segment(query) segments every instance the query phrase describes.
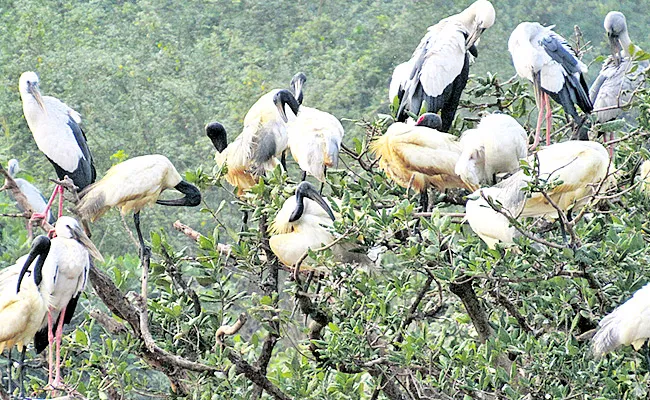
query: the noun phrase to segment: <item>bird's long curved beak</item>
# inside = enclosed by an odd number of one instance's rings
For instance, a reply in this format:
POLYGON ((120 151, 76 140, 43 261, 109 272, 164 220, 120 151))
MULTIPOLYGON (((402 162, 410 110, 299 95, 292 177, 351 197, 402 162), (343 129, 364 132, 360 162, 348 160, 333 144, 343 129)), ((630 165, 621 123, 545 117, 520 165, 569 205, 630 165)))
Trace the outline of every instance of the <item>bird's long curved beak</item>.
POLYGON ((281 117, 284 122, 286 123, 288 122, 288 118, 285 111, 284 107, 284 103, 281 101, 277 101, 276 104, 276 106, 281 117))
POLYGON ((302 93, 302 82, 299 80, 297 80, 293 85, 294 96, 296 99, 296 100, 300 99, 300 97, 302 93))
POLYGON ((485 30, 485 28, 483 28, 477 27, 476 29, 471 32, 466 41, 466 51, 479 42, 480 37, 485 30))
POLYGON ((614 59, 616 63, 616 65, 620 65, 621 61, 621 53, 623 49, 617 36, 609 34, 608 35, 609 42, 610 44, 610 48, 611 54, 614 59))
POLYGON ((90 255, 94 258, 101 262, 104 262, 104 258, 89 237, 85 233, 81 227, 77 227, 72 230, 73 236, 76 240, 87 248, 90 255))
POLYGON ((311 185, 309 185, 301 192, 304 196, 314 201, 323 208, 323 209, 333 221, 336 219, 331 208, 318 191, 311 185))
POLYGON ((37 84, 33 83, 28 86, 28 92, 34 97, 40 108, 44 111, 46 111, 42 96, 38 88, 37 84))

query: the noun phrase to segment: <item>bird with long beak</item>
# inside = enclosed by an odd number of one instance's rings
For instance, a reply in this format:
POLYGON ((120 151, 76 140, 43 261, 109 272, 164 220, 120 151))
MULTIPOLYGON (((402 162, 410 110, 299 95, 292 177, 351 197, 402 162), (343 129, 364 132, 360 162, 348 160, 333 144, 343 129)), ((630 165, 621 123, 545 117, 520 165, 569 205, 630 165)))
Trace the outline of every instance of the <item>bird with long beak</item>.
MULTIPOLYGON (((94 182, 96 175, 92 157, 86 141, 86 136, 80 126, 81 118, 77 112, 58 99, 50 96, 41 96, 39 88, 39 79, 36 73, 29 71, 23 73, 19 80, 19 87, 25 118, 38 147, 45 155, 53 166, 59 179, 64 179, 66 175, 72 180, 75 186, 80 190, 94 182)), ((62 216, 63 200, 63 190, 62 186, 57 186, 48 203, 46 209, 49 210, 55 198, 59 195, 59 212, 58 216, 62 216)), ((47 212, 35 214, 39 218, 46 218, 47 212)))
POLYGON ((276 216, 270 228, 272 235, 269 240, 270 247, 279 260, 287 266, 292 267, 303 255, 309 249, 314 249, 332 242, 334 238, 330 230, 333 226, 334 214, 327 200, 325 200, 311 183, 305 181, 300 183, 296 188, 295 195, 288 198, 276 216))
POLYGON ((0 354, 6 346, 8 350, 8 381, 9 393, 12 394, 12 368, 11 351, 14 344, 21 354, 19 362, 19 376, 20 398, 24 397, 23 366, 27 344, 32 341, 48 311, 50 296, 41 285, 43 278, 42 269, 50 248, 50 239, 45 236, 39 236, 33 240, 29 254, 20 258, 15 265, 0 271, 0 329, 0 354), (26 275, 31 275, 28 280, 26 275))
POLYGON ((514 66, 518 75, 532 81, 536 103, 539 110, 534 141, 530 149, 536 148, 540 140, 542 122, 546 112, 546 144, 550 146, 550 139, 552 124, 552 114, 549 96, 561 104, 566 114, 572 116, 580 140, 588 140, 586 129, 582 127, 584 120, 579 115, 576 109, 576 105, 584 112, 588 114, 592 111, 593 105, 588 95, 589 91, 583 74, 587 72, 587 66, 577 58, 576 54, 563 37, 557 34, 551 29, 555 26, 545 27, 535 22, 521 22, 511 34, 508 43, 508 49, 511 54, 514 66))

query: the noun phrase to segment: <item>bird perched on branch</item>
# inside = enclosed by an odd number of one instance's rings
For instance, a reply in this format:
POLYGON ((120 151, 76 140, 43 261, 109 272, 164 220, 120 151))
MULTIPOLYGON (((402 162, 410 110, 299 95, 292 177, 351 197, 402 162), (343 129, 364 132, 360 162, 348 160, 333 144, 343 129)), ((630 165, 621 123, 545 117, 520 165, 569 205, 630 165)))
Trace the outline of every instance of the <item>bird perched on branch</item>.
POLYGON ((429 113, 421 115, 415 126, 397 122, 391 125, 383 136, 379 137, 372 142, 370 149, 379 160, 379 167, 393 180, 399 185, 405 188, 412 188, 422 196, 420 200, 423 211, 428 208, 428 199, 427 190, 431 185, 441 191, 447 188, 465 188, 465 184, 455 172, 455 166, 461 153, 461 146, 456 137, 430 127, 440 127, 440 119, 436 114, 429 113))
POLYGON ((479 186, 487 184, 491 185, 496 183, 496 175, 502 173, 509 173, 516 172, 520 167, 520 159, 527 157, 527 134, 523 127, 513 118, 505 114, 495 113, 483 117, 476 129, 467 130, 462 135, 460 141, 462 152, 455 166, 455 171, 461 178, 465 184, 473 190, 477 190, 479 186))
MULTIPOLYGON (((7 171, 14 180, 17 186, 25 196, 33 212, 46 215, 46 221, 51 224, 55 223, 51 212, 47 208, 47 200, 40 191, 40 190, 25 179, 15 177, 17 173, 21 170, 17 159, 11 159, 8 163, 7 171)), ((17 207, 21 212, 25 211, 21 205, 17 203, 17 207)), ((31 228, 31 224, 27 225, 31 228)))
POLYGON ((589 92, 583 74, 587 72, 587 66, 577 58, 576 54, 563 37, 557 34, 551 29, 555 26, 545 27, 535 22, 521 22, 511 34, 508 43, 508 48, 518 75, 531 81, 533 85, 536 102, 539 111, 534 142, 531 148, 535 148, 539 143, 542 123, 546 109, 546 144, 550 146, 550 137, 552 125, 552 114, 549 96, 561 105, 566 113, 572 117, 578 131, 578 137, 582 140, 588 140, 587 133, 583 126, 584 119, 580 117, 576 109, 576 105, 584 112, 588 114, 592 111, 593 106, 588 94, 589 92))
POLYGON ((168 158, 162 155, 146 155, 129 159, 112 167, 101 180, 83 190, 80 194, 81 199, 76 209, 77 213, 84 219, 94 221, 100 217, 112 207, 119 207, 123 215, 130 211, 134 211, 134 220, 142 256, 145 249, 145 245, 140 226, 140 212, 146 205, 154 203, 167 206, 186 206, 191 207, 199 205, 201 200, 201 194, 198 188, 182 179, 182 178, 168 158), (168 189, 174 189, 186 195, 180 199, 170 200, 163 200, 159 199, 161 192, 168 189))
MULTIPOLYGON (((610 44, 611 54, 603 63, 600 73, 591 86, 589 94, 594 106, 597 122, 602 123, 616 119, 621 115, 623 107, 631 100, 633 92, 643 84, 644 80, 643 73, 650 68, 650 64, 648 60, 639 61, 637 71, 631 72, 634 64, 630 51, 631 47, 635 52, 641 49, 632 44, 628 33, 625 15, 619 12, 613 11, 607 14, 604 21, 604 27, 610 44)), ((610 132, 605 141, 610 141, 614 139, 614 132, 610 132)), ((613 145, 609 145, 610 156, 613 156, 613 145)))
MULTIPOLYGON (((308 173, 321 182, 325 182, 327 168, 334 168, 338 166, 339 153, 344 133, 343 127, 338 119, 331 114, 317 109, 301 105, 299 113, 294 120, 288 123, 288 144, 293 157, 303 171, 302 180, 304 181, 308 173)), ((292 91, 297 100, 302 104, 303 96, 302 88, 307 78, 302 73, 298 79, 292 80, 292 91)))
MULTIPOLYGON (((66 175, 72 180, 80 191, 95 181, 96 173, 91 153, 88 147, 86 137, 80 126, 81 116, 74 110, 56 98, 48 96, 42 96, 39 89, 39 79, 36 73, 29 71, 23 73, 19 80, 19 88, 23 106, 24 115, 38 147, 45 155, 54 167, 59 179, 63 179, 66 175)), ((62 212, 62 196, 63 188, 58 185, 48 204, 48 209, 57 194, 61 195, 59 206, 59 217, 62 212)), ((41 219, 46 215, 39 215, 41 219)))
POLYGON ((491 247, 498 242, 513 243, 515 232, 509 220, 491 207, 485 198, 489 198, 501 206, 503 212, 516 219, 524 217, 543 217, 558 218, 557 208, 540 192, 533 192, 529 197, 524 189, 534 179, 551 184, 556 183, 546 193, 553 203, 564 212, 576 210, 590 201, 601 181, 606 180, 600 190, 606 190, 610 182, 608 178, 609 158, 607 151, 601 144, 589 141, 568 141, 547 146, 528 158, 528 163, 533 166, 529 176, 521 170, 493 187, 476 191, 467 202, 466 218, 474 232, 478 235, 491 247))
POLYGON ((45 236, 38 236, 32 243, 29 254, 18 259, 15 265, 0 271, 0 321, 0 354, 8 347, 8 353, 9 372, 8 376, 9 388, 9 393, 13 392, 11 386, 12 379, 11 368, 13 363, 11 359, 11 349, 15 345, 21 354, 19 363, 20 397, 24 396, 23 372, 22 370, 27 344, 31 342, 34 336, 41 327, 41 323, 46 316, 50 302, 50 293, 41 285, 43 281, 43 266, 50 249, 50 239, 45 236))
POLYGON ((398 121, 405 121, 408 116, 407 111, 419 115, 421 107, 426 103, 426 111, 436 113, 441 110, 442 124, 441 131, 448 132, 451 127, 462 92, 466 85, 469 73, 470 54, 477 56, 476 46, 482 33, 495 22, 495 10, 489 0, 478 0, 460 13, 446 18, 430 27, 413 54, 407 65, 402 64, 394 71, 390 91, 398 96, 399 106, 396 116, 398 121))
MULTIPOLYGON (((594 355, 601 356, 616 349, 621 346, 631 344, 635 350, 639 350, 650 336, 650 284, 647 284, 640 289, 628 300, 602 319, 599 323, 598 329, 592 340, 592 346, 594 355)), ((646 358, 650 366, 650 354, 646 351, 646 358)))

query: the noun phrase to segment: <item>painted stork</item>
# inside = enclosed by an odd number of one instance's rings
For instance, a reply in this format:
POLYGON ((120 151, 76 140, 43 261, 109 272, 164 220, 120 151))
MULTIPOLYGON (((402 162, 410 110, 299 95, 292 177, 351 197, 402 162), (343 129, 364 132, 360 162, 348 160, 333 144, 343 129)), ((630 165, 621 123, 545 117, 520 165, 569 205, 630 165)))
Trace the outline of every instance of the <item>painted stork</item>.
POLYGON ((440 118, 435 114, 425 114, 420 118, 415 126, 397 122, 391 125, 385 134, 372 142, 370 149, 379 159, 379 166, 387 175, 399 185, 405 188, 412 188, 421 195, 420 201, 423 212, 428 208, 428 199, 427 190, 431 185, 441 191, 447 188, 463 188, 468 187, 455 172, 455 167, 462 150, 460 144, 455 136, 422 125, 440 126, 440 118))
POLYGON ((462 135, 460 141, 462 152, 455 167, 455 171, 471 190, 477 190, 480 185, 491 185, 496 183, 496 175, 502 173, 513 173, 520 169, 520 160, 527 157, 527 134, 523 127, 513 118, 505 114, 495 113, 483 117, 476 129, 467 130, 462 135))
MULTIPOLYGON (((605 190, 611 182, 607 177, 610 161, 607 150, 599 143, 588 141, 568 141, 551 145, 540 150, 536 154, 538 161, 539 178, 548 182, 560 182, 557 186, 552 187, 546 194, 563 211, 572 211, 580 208, 590 201, 602 179, 608 179, 601 188, 605 190)), ((491 208, 481 194, 501 204, 504 210, 514 217, 543 217, 558 218, 557 211, 541 193, 537 192, 528 197, 524 190, 531 178, 520 171, 493 187, 477 190, 467 203, 466 218, 474 232, 478 235, 491 247, 498 242, 513 243, 514 231, 507 219, 491 208)), ((534 155, 529 157, 529 164, 533 163, 534 155)))
POLYGON ((552 125, 552 114, 549 96, 561 105, 566 113, 573 118, 581 140, 588 140, 587 133, 582 126, 584 120, 579 115, 576 109, 576 105, 584 112, 588 114, 592 111, 593 106, 588 94, 589 92, 583 74, 587 72, 587 66, 578 59, 576 54, 563 37, 557 34, 551 29, 555 26, 545 27, 535 22, 522 22, 512 32, 508 42, 508 49, 511 54, 514 66, 518 75, 529 80, 533 83, 536 102, 539 111, 534 142, 530 149, 535 149, 539 145, 542 121, 546 109, 546 144, 550 146, 550 136, 552 125))
MULTIPOLYGON (((23 106, 24 115, 38 147, 45 155, 54 167, 58 177, 62 179, 67 175, 80 190, 86 187, 95 181, 96 173, 91 153, 88 147, 86 137, 80 126, 81 119, 80 114, 56 98, 49 96, 42 96, 39 87, 39 79, 36 73, 29 71, 23 73, 19 80, 19 88, 23 106)), ((48 203, 48 210, 56 195, 61 195, 59 202, 59 217, 62 213, 63 188, 58 185, 48 203)), ((46 215, 39 215, 41 219, 46 215)))
POLYGON ((2 353, 5 347, 8 348, 8 370, 9 393, 12 394, 12 368, 11 351, 14 344, 21 353, 19 365, 20 397, 24 397, 23 370, 22 366, 24 361, 26 345, 31 342, 34 336, 41 327, 42 321, 46 316, 50 299, 49 293, 42 288, 43 277, 42 269, 50 248, 50 239, 45 236, 39 236, 33 240, 29 254, 18 259, 15 265, 0 271, 0 321, 0 353, 2 353))
POLYGON ((441 131, 448 132, 451 127, 462 92, 466 85, 469 73, 470 54, 477 56, 476 46, 482 33, 494 24, 495 12, 493 5, 487 0, 477 0, 462 12, 444 19, 435 25, 430 27, 413 54, 408 64, 411 68, 410 73, 405 74, 407 68, 401 64, 392 76, 400 82, 389 85, 399 93, 403 89, 403 94, 396 117, 401 122, 406 120, 408 111, 418 116, 423 102, 426 102, 426 111, 436 113, 441 110, 442 124, 441 131))
POLYGON ((130 211, 134 212, 134 221, 140 246, 141 257, 145 255, 145 245, 140 226, 140 212, 146 205, 154 203, 167 206, 184 206, 193 207, 199 205, 201 200, 201 194, 198 188, 182 179, 182 178, 168 158, 162 155, 146 155, 129 159, 112 167, 101 180, 85 188, 80 194, 81 199, 75 211, 85 220, 95 221, 112 207, 119 207, 123 215, 130 211), (163 200, 159 199, 161 192, 172 188, 184 194, 182 198, 171 200, 163 200))
MULTIPOLYGON (((590 88, 590 98, 594 106, 597 122, 602 123, 616 119, 621 115, 622 109, 631 99, 633 91, 641 86, 645 80, 643 74, 650 66, 650 62, 646 60, 639 62, 637 71, 631 72, 633 64, 630 52, 631 47, 637 49, 632 43, 629 36, 625 17, 621 12, 612 11, 607 14, 604 21, 604 27, 610 43, 611 54, 603 63, 600 73, 590 88)), ((615 133, 611 131, 605 141, 612 141, 615 133)), ((610 157, 613 156, 613 144, 609 146, 610 157)))
MULTIPOLYGON (((650 284, 647 284, 640 289, 628 300, 602 319, 599 323, 598 330, 592 339, 592 346, 594 355, 598 357, 610 352, 623 345, 632 345, 635 350, 639 350, 650 336, 650 284)), ((646 352, 646 358, 650 364, 650 357, 646 352)))
MULTIPOLYGON (((33 212, 39 214, 46 215, 46 219, 50 224, 54 224, 54 219, 50 210, 47 209, 47 200, 37 188, 25 179, 15 177, 17 173, 21 170, 17 159, 11 159, 8 163, 7 173, 15 180, 16 184, 28 201, 33 212)), ((17 206, 21 212, 25 211, 17 202, 17 206)), ((31 224, 27 225, 31 228, 31 224)))

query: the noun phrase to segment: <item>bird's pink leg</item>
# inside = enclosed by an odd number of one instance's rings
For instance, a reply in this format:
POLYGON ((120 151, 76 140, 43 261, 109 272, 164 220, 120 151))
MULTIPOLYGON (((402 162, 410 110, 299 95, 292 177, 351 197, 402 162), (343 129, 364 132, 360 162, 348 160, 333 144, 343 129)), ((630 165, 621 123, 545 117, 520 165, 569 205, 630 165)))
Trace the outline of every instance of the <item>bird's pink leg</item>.
POLYGON ((59 316, 59 320, 56 332, 56 373, 53 385, 54 388, 58 388, 61 383, 60 368, 60 350, 62 339, 62 334, 63 330, 64 320, 65 313, 67 306, 61 310, 61 312, 59 316))
POLYGON ((61 217, 63 212, 63 206, 64 198, 63 193, 64 195, 64 189, 62 186, 58 185, 57 184, 57 188, 54 190, 58 189, 59 195, 59 210, 58 214, 57 219, 61 217))
MULTIPOLYGON (((611 159, 613 160, 614 158, 614 145, 615 144, 611 143, 608 146, 608 150, 610 158, 611 159)), ((614 140, 614 132, 610 132, 609 134, 609 138, 608 142, 611 142, 614 140)))
POLYGON ((545 102, 546 112, 546 142, 547 146, 550 145, 551 140, 552 118, 552 112, 550 104, 550 99, 547 93, 542 93, 543 99, 544 104, 545 102))
POLYGON ((535 136, 533 144, 530 146, 530 150, 534 150, 540 142, 541 128, 542 123, 543 119, 544 108, 543 107, 543 97, 541 97, 542 99, 538 107, 539 110, 537 123, 536 128, 535 136))
POLYGON ((52 345, 54 341, 54 335, 52 334, 53 320, 50 308, 47 312, 48 320, 48 328, 47 326, 48 332, 48 386, 52 386, 53 380, 53 373, 52 369, 53 365, 53 350, 52 345))

